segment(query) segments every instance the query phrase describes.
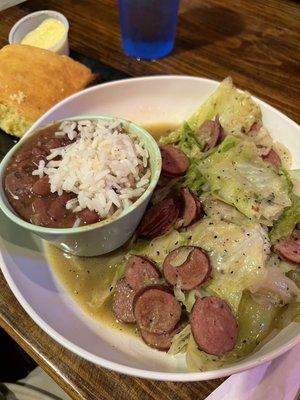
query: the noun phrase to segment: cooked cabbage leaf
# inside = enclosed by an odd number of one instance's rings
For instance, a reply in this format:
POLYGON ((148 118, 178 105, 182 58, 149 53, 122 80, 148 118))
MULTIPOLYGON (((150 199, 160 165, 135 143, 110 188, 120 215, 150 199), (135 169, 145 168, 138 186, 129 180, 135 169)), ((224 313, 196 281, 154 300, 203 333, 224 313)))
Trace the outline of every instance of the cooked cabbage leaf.
MULTIPOLYGON (((247 133, 253 124, 261 121, 262 117, 261 111, 259 107, 252 99, 249 93, 237 89, 234 85, 231 78, 229 77, 223 80, 216 90, 200 107, 191 117, 186 120, 193 133, 205 121, 214 119, 218 114, 219 120, 226 133, 233 134, 247 133)), ((185 124, 182 124, 180 127, 169 135, 161 138, 161 142, 164 143, 175 144, 179 142, 185 128, 185 124)))
POLYGON ((202 193, 203 189, 203 185, 205 184, 205 180, 203 176, 198 167, 198 162, 199 162, 196 158, 192 158, 191 160, 190 158, 190 164, 187 172, 184 178, 183 185, 184 186, 188 186, 188 187, 199 195, 202 193))
POLYGON ((200 125, 207 120, 211 120, 218 114, 220 122, 226 133, 235 134, 248 132, 254 123, 261 121, 262 117, 261 111, 258 105, 253 100, 248 92, 238 90, 234 85, 231 78, 229 77, 223 80, 217 89, 187 121, 192 129, 196 129, 200 125))
POLYGON ((277 267, 270 267, 266 269, 266 273, 264 277, 258 282, 251 286, 250 290, 254 295, 257 301, 264 302, 271 302, 275 304, 286 304, 291 302, 295 300, 300 302, 300 290, 294 281, 284 274, 281 268, 277 267))
POLYGON ((165 258, 169 252, 176 248, 188 244, 188 235, 185 233, 181 233, 176 230, 173 230, 168 233, 164 235, 157 237, 152 240, 138 240, 131 250, 130 249, 130 254, 139 254, 144 255, 152 259, 158 264, 162 264, 165 258))
POLYGON ((203 150, 204 145, 200 138, 194 135, 194 134, 188 123, 184 122, 182 126, 182 131, 179 142, 178 143, 178 147, 183 151, 184 151, 189 158, 195 158, 199 159, 203 157, 202 148, 203 150))
POLYGON ((169 354, 174 355, 178 354, 179 353, 184 353, 186 352, 188 343, 190 339, 191 333, 191 328, 189 323, 184 329, 174 336, 172 340, 172 344, 168 352, 169 354))
POLYGON ((203 248, 209 255, 212 268, 212 279, 205 285, 205 289, 224 299, 228 302, 235 313, 237 312, 243 291, 260 281, 265 276, 265 263, 269 250, 269 241, 266 231, 258 224, 247 220, 247 223, 241 224, 239 219, 236 223, 210 217, 206 217, 189 228, 187 232, 190 236, 190 244, 203 248))
POLYGON ((228 135, 216 151, 205 159, 200 161, 198 167, 209 186, 209 190, 217 197, 229 204, 233 205, 241 212, 248 217, 254 220, 267 225, 272 225, 273 221, 281 215, 285 208, 291 205, 288 184, 284 174, 277 172, 273 167, 268 165, 259 157, 256 146, 252 142, 243 141, 235 136, 228 135))
POLYGON ((293 184, 293 193, 298 196, 300 197, 300 169, 296 169, 298 170, 290 170, 289 173, 291 180, 293 184))
POLYGON ((286 209, 278 221, 276 221, 269 235, 272 243, 276 243, 279 239, 284 238, 291 236, 296 224, 300 223, 300 197, 294 195, 292 198, 292 206, 286 209))

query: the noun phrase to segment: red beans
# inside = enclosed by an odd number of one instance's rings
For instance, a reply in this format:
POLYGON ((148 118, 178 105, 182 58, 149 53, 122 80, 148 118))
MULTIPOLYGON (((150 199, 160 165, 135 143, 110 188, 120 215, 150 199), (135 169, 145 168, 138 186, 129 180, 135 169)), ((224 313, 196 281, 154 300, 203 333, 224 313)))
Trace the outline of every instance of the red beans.
POLYGON ((76 214, 77 218, 80 218, 83 223, 89 225, 87 224, 92 224, 98 222, 99 222, 100 218, 97 212, 90 210, 87 208, 81 211, 76 214))
POLYGON ((41 158, 42 159, 46 157, 48 153, 46 150, 38 146, 32 149, 32 155, 38 158, 41 158))
POLYGON ((49 151, 52 149, 56 148, 61 147, 62 144, 60 139, 56 138, 53 138, 51 139, 44 144, 45 148, 49 151))
POLYGON ((181 313, 181 306, 168 287, 161 285, 151 285, 143 288, 136 295, 134 301, 134 314, 139 328, 151 333, 162 334, 172 331, 180 319, 181 313))
POLYGON ((22 150, 24 151, 20 151, 20 152, 15 158, 15 160, 17 163, 22 162, 28 159, 32 154, 31 150, 22 150))
POLYGON ((191 311, 190 318, 191 327, 193 336, 200 350, 202 350, 209 354, 220 356, 231 350, 235 345, 238 333, 236 320, 230 308, 226 302, 220 298, 212 296, 199 298, 196 301, 191 311))
POLYGON ((32 202, 32 213, 30 221, 31 222, 37 225, 42 226, 48 226, 51 222, 51 218, 47 212, 49 207, 48 201, 44 199, 38 198, 32 202))
POLYGON ((18 171, 12 172, 5 177, 5 181, 4 183, 6 191, 14 198, 17 199, 24 196, 28 196, 31 192, 32 187, 34 183, 34 177, 21 170, 16 170, 18 171))
POLYGON ((32 188, 32 191, 36 194, 40 196, 47 196, 51 193, 50 188, 49 178, 47 175, 37 181, 35 183, 32 188))
POLYGON ((193 246, 182 246, 177 249, 171 251, 165 259, 163 265, 163 272, 166 280, 172 285, 176 285, 183 290, 190 290, 204 283, 210 278, 211 270, 210 262, 208 257, 201 248, 193 246))
POLYGON ((49 208, 48 214, 56 221, 61 219, 65 216, 67 211, 65 206, 67 202, 67 201, 71 199, 71 195, 67 193, 63 193, 62 195, 52 201, 49 208))
POLYGON ((162 175, 169 177, 179 177, 185 175, 186 172, 189 166, 189 160, 185 153, 179 149, 171 145, 159 145, 162 159, 162 175))

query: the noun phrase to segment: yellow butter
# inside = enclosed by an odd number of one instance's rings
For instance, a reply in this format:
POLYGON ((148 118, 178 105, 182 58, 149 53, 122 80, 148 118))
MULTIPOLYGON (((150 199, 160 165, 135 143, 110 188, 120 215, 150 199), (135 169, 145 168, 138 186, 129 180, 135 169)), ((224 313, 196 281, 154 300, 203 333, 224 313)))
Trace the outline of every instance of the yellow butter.
POLYGON ((56 19, 52 18, 48 18, 43 21, 37 28, 30 32, 22 39, 21 44, 25 44, 45 49, 49 49, 60 41, 63 37, 65 33, 65 27, 62 22, 56 19))

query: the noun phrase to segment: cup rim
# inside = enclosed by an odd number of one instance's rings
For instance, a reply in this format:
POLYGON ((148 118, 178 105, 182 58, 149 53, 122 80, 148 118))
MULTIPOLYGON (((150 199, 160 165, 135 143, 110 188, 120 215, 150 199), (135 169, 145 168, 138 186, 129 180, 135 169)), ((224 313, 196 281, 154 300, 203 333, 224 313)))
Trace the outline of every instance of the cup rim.
MULTIPOLYGON (((1 183, 0 194, 0 208, 8 218, 21 227, 28 229, 37 234, 66 235, 76 234, 94 230, 94 229, 101 228, 112 223, 120 220, 125 217, 133 211, 146 200, 149 195, 154 191, 160 176, 162 164, 160 151, 157 143, 151 134, 146 130, 137 124, 127 119, 107 115, 91 116, 84 116, 77 116, 60 119, 38 127, 24 135, 21 139, 6 155, 0 163, 0 179, 1 183), (115 217, 114 215, 99 222, 78 227, 62 228, 55 228, 45 227, 33 224, 24 220, 18 215, 14 211, 10 205, 4 191, 3 181, 5 170, 11 158, 24 141, 33 135, 39 130, 54 124, 69 120, 74 121, 85 120, 95 120, 99 119, 106 120, 118 120, 123 123, 128 124, 128 130, 132 127, 143 137, 147 138, 147 141, 150 142, 150 146, 144 142, 145 148, 153 147, 154 153, 153 157, 154 172, 151 176, 150 182, 144 193, 132 204, 115 217)), ((149 161, 151 157, 149 152, 149 161)))
MULTIPOLYGON (((55 52, 65 43, 68 37, 69 28, 69 24, 68 20, 65 15, 57 11, 53 10, 40 10, 28 14, 23 17, 16 22, 10 30, 8 38, 9 44, 21 44, 21 41, 14 41, 14 36, 16 31, 24 22, 28 20, 33 19, 38 16, 43 14, 47 15, 51 18, 57 19, 64 24, 65 32, 62 38, 56 43, 52 46, 44 50, 55 52)), ((28 30, 21 40, 25 37, 26 34, 30 32, 28 30)))

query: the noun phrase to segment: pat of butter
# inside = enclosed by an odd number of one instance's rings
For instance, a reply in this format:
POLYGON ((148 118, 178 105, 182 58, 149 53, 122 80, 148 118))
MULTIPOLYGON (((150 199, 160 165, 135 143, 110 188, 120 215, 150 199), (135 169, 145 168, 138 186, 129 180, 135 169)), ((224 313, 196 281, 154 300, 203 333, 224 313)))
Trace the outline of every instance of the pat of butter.
POLYGON ((43 21, 37 28, 30 32, 22 39, 21 44, 24 44, 45 49, 49 49, 60 41, 63 37, 66 31, 65 27, 62 22, 54 18, 48 18, 43 21))

